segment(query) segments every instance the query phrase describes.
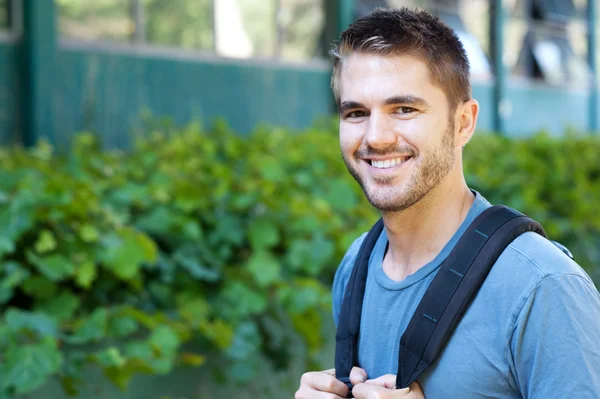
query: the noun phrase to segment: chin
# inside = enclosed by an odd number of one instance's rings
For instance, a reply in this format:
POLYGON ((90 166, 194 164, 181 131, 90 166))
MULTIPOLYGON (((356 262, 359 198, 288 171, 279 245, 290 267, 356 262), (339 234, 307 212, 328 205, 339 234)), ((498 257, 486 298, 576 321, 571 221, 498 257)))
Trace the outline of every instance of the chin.
POLYGON ((411 182, 399 182, 393 185, 382 186, 374 182, 369 182, 368 185, 361 185, 366 197, 373 207, 383 212, 399 212, 411 207, 428 195, 435 185, 411 184, 411 182))
POLYGON ((373 207, 383 212, 396 212, 401 211, 411 206, 415 202, 410 195, 394 190, 385 190, 378 189, 374 190, 364 190, 366 197, 373 207))

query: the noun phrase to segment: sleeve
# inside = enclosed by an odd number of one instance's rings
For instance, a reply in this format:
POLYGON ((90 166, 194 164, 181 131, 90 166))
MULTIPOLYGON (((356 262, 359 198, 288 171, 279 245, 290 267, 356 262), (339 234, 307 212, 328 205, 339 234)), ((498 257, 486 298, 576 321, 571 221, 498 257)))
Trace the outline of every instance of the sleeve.
POLYGON ((544 277, 530 295, 516 318, 510 345, 511 367, 512 375, 523 397, 528 399, 573 397, 579 399, 600 398, 600 295, 589 278, 575 274, 564 274, 544 277))
POLYGON ((357 256, 361 246, 367 234, 368 233, 364 233, 353 242, 344 256, 335 274, 332 290, 332 304, 333 316, 336 328, 338 323, 339 314, 345 290, 346 285, 349 279, 357 256))

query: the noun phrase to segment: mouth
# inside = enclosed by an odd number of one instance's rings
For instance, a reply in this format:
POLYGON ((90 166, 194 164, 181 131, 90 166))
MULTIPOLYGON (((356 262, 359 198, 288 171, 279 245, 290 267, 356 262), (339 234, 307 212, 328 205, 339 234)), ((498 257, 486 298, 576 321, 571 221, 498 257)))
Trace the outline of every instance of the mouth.
POLYGON ((379 170, 390 169, 400 166, 405 163, 413 157, 409 156, 401 156, 397 157, 383 159, 362 159, 372 167, 379 170))

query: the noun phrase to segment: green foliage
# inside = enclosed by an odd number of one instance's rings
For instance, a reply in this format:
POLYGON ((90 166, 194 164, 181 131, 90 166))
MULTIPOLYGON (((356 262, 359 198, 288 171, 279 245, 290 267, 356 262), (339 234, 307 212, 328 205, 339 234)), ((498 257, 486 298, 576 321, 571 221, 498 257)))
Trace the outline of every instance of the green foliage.
POLYGON ((543 132, 526 139, 513 140, 495 135, 479 135, 465 149, 465 174, 470 186, 478 190, 492 203, 503 203, 513 207, 530 216, 541 223, 550 239, 560 242, 572 251, 577 261, 595 280, 596 284, 600 283, 600 216, 596 210, 600 200, 600 164, 597 157, 600 152, 600 140, 597 136, 579 135, 568 133, 559 139, 543 132))
MULTIPOLYGON (((150 133, 129 152, 101 151, 92 134, 79 135, 67 156, 56 155, 45 142, 30 150, 14 149, 0 151, 0 263, 0 398, 33 391, 50 378, 59 379, 67 393, 76 395, 85 364, 96 364, 118 386, 126 389, 132 376, 138 373, 165 374, 180 365, 208 367, 238 383, 253 380, 257 357, 269 359, 277 369, 287 367, 292 357, 305 352, 307 367, 314 367, 326 338, 321 324, 330 316, 330 286, 338 264, 348 246, 378 218, 344 168, 333 124, 295 133, 275 128, 261 128, 249 137, 239 137, 222 125, 203 131, 195 124, 182 129, 150 133), (220 358, 218 365, 206 360, 220 358)), ((560 139, 542 135, 519 141, 491 135, 479 135, 465 148, 465 169, 470 185, 494 202, 512 205, 542 222, 551 237, 569 246, 581 264, 598 277, 600 223, 594 204, 600 203, 600 167, 595 158, 600 149, 598 138, 570 136, 560 139)))
POLYGON ((239 383, 253 379, 257 356, 267 356, 277 368, 286 368, 295 353, 306 353, 305 361, 313 365, 325 340, 321 326, 322 319, 331 317, 329 288, 337 265, 350 241, 374 222, 376 215, 363 199, 359 188, 347 177, 332 128, 317 128, 295 136, 282 129, 258 129, 252 137, 239 137, 222 125, 203 132, 196 124, 172 133, 151 133, 129 152, 101 151, 93 135, 80 134, 68 155, 55 154, 45 142, 30 150, 14 149, 0 151, 0 168, 4 174, 0 184, 0 263, 0 310, 4 320, 0 336, 2 394, 6 396, 34 391, 49 378, 59 379, 67 393, 77 394, 83 366, 90 363, 102 368, 106 376, 124 390, 135 373, 166 374, 179 365, 210 367, 239 383), (220 357, 219 366, 206 361, 220 357), (298 342, 306 347, 299 351, 298 342))

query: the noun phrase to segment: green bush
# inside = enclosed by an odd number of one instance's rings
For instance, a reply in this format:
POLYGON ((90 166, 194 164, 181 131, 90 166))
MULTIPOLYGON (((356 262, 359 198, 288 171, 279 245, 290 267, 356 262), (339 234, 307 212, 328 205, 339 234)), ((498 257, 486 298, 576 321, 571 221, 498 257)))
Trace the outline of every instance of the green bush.
MULTIPOLYGON (((249 137, 237 136, 221 124, 203 132, 196 124, 180 130, 162 129, 137 142, 131 151, 101 151, 93 134, 78 135, 68 156, 57 155, 44 142, 31 150, 7 149, 0 152, 0 253, 2 264, 0 271, 0 399, 33 391, 52 378, 60 379, 66 392, 76 394, 84 364, 97 364, 114 383, 124 388, 135 373, 166 374, 179 365, 211 367, 217 376, 228 375, 240 384, 253 378, 257 360, 265 358, 281 370, 299 356, 308 368, 315 368, 324 341, 323 318, 330 318, 330 285, 336 268, 348 245, 378 218, 341 162, 335 124, 292 133, 278 128, 261 128, 249 137)), ((593 209, 600 201, 600 165, 596 160, 600 147, 598 138, 569 136, 560 140, 543 135, 517 141, 482 134, 465 148, 467 181, 491 201, 515 206, 543 223, 549 235, 570 247, 580 263, 594 274, 599 261, 600 215, 593 209)))
POLYGON ((266 355, 277 368, 285 368, 296 353, 306 353, 307 367, 312 367, 322 343, 322 318, 331 318, 329 288, 336 265, 351 241, 375 220, 376 214, 364 204, 359 188, 346 176, 333 129, 315 129, 296 136, 282 129, 260 129, 250 138, 239 137, 221 125, 201 134, 199 126, 193 125, 172 134, 153 133, 129 152, 101 152, 92 134, 79 135, 69 156, 54 155, 46 143, 30 151, 7 149, 0 154, 0 201, 0 248, 3 266, 0 275, 0 303, 3 321, 0 325, 0 353, 4 354, 0 374, 0 391, 7 395, 35 390, 49 378, 59 378, 67 392, 76 393, 84 363, 97 363, 114 383, 125 388, 134 372, 167 373, 177 364, 202 365, 210 353, 227 360, 213 367, 225 368, 238 383, 252 378, 258 356, 266 355))
POLYGON ((549 238, 567 246, 579 264, 584 267, 598 285, 600 281, 600 214, 597 210, 600 205, 600 137, 596 136, 568 134, 559 138, 540 133, 528 138, 516 140, 492 135, 478 135, 465 149, 465 175, 470 186, 478 190, 492 203, 503 203, 513 207, 530 216, 542 224, 549 238))

